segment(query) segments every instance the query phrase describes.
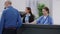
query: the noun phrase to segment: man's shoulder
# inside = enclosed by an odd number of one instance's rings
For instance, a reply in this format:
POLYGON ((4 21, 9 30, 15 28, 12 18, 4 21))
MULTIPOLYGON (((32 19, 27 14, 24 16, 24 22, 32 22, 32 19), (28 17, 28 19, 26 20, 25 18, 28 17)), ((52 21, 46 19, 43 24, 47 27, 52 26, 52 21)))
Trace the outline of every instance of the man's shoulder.
POLYGON ((42 16, 38 17, 40 18, 44 17, 42 16))
POLYGON ((43 19, 42 18, 43 16, 40 16, 37 20, 43 19))
POLYGON ((3 13, 6 13, 8 10, 8 8, 7 8, 3 10, 3 13))
POLYGON ((52 19, 52 17, 50 16, 47 17, 50 19, 52 19))
POLYGON ((17 9, 13 7, 12 9, 11 7, 11 10, 18 11, 17 9))

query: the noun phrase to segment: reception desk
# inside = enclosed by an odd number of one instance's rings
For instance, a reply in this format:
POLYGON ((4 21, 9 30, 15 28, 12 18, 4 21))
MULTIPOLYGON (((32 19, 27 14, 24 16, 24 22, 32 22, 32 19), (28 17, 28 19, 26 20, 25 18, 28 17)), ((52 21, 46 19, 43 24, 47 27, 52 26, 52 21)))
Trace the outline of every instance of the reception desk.
POLYGON ((60 34, 60 25, 43 25, 31 24, 23 24, 21 28, 20 26, 20 29, 17 30, 17 34, 60 34))

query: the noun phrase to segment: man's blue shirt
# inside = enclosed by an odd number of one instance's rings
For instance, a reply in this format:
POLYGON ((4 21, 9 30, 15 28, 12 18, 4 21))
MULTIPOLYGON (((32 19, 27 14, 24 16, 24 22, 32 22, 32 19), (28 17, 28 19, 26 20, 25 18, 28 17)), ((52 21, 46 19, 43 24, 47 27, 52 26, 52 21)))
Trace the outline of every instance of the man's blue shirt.
POLYGON ((10 6, 6 8, 3 12, 1 19, 0 28, 1 33, 4 26, 6 28, 13 27, 19 28, 22 24, 21 17, 18 11, 19 10, 17 10, 11 6, 10 6))
POLYGON ((46 17, 46 19, 44 19, 44 16, 39 17, 36 21, 38 23, 36 24, 41 24, 48 25, 52 25, 52 18, 49 16, 46 17))

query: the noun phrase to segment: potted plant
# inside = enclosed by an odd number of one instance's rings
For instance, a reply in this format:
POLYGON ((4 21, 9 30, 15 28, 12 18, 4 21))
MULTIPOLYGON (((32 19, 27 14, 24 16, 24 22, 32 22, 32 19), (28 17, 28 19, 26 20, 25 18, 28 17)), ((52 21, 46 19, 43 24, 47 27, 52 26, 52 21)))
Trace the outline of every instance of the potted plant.
POLYGON ((39 16, 43 15, 42 14, 42 10, 45 6, 45 4, 41 3, 42 4, 39 3, 37 7, 39 16))

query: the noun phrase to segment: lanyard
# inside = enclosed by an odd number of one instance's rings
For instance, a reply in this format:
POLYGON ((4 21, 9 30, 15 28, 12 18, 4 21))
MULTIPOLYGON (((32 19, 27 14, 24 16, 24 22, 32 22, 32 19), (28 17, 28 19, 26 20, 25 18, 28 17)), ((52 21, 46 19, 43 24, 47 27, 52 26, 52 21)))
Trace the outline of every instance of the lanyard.
MULTIPOLYGON (((44 18, 44 21, 42 23, 44 24, 48 17, 48 15, 45 20, 44 18)), ((44 17, 44 16, 43 15, 43 17, 44 17)))

